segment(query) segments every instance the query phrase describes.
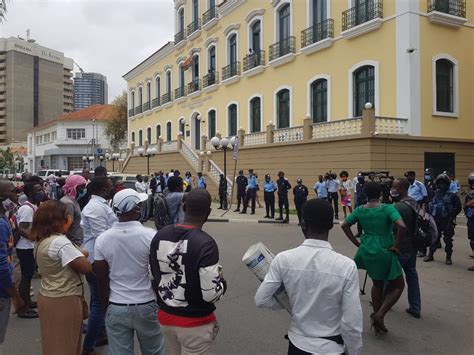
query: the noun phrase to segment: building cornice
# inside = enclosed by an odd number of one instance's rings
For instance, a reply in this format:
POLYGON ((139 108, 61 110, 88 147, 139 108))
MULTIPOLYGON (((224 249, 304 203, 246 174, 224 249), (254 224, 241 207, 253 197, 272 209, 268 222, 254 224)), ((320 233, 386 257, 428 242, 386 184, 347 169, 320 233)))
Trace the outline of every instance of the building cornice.
POLYGON ((265 12, 265 9, 261 9, 261 8, 259 9, 255 9, 249 12, 245 18, 245 22, 247 23, 251 22, 254 17, 259 16, 263 16, 265 12))
POLYGON ((238 31, 240 27, 240 24, 236 24, 235 23, 228 25, 224 30, 223 32, 225 36, 229 36, 227 35, 232 31, 238 31))
POLYGON ((216 43, 218 42, 218 38, 216 37, 211 37, 213 38, 208 38, 204 43, 204 48, 205 48, 209 47, 212 43, 216 43))
POLYGON ((186 0, 178 0, 176 1, 175 2, 175 9, 177 9, 184 5, 185 5, 186 0))
POLYGON ((136 66, 131 70, 122 76, 126 81, 131 80, 142 72, 161 60, 165 57, 173 52, 174 48, 174 42, 169 42, 163 46, 158 50, 150 56, 136 66))
POLYGON ((221 16, 225 16, 234 10, 238 7, 244 4, 247 0, 227 0, 219 6, 219 13, 221 16))

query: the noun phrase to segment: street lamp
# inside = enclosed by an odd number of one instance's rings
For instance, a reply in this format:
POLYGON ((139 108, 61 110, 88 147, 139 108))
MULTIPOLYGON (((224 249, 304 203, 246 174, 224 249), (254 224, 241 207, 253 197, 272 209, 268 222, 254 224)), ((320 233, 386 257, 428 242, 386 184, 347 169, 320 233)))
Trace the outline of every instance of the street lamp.
POLYGON ((103 155, 99 155, 99 165, 102 166, 102 163, 104 159, 104 156, 103 155))
POLYGON ((142 157, 146 157, 147 159, 147 174, 149 177, 150 173, 150 168, 149 163, 150 157, 151 157, 157 154, 157 152, 158 152, 156 148, 148 148, 145 152, 145 149, 141 147, 137 150, 137 151, 140 156, 142 157))
POLYGON ((111 154, 107 153, 105 155, 106 160, 112 160, 112 171, 115 171, 115 161, 118 161, 120 158, 120 153, 115 153, 111 154))
POLYGON ((89 163, 89 169, 90 167, 90 163, 94 161, 94 156, 83 156, 82 159, 84 163, 84 168, 87 168, 87 163, 89 163))
POLYGON ((224 138, 220 139, 219 137, 213 137, 210 142, 214 147, 217 150, 223 150, 224 152, 224 176, 227 187, 227 161, 226 154, 228 149, 232 149, 229 145, 235 146, 235 145, 237 141, 237 137, 233 136, 230 140, 228 138, 224 138))

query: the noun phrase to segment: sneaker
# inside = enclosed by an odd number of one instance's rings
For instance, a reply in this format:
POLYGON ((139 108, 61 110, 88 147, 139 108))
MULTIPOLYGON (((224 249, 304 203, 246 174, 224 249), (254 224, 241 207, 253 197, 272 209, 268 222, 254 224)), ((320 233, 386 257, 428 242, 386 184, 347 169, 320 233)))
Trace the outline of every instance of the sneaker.
POLYGON ((284 219, 282 223, 288 224, 289 222, 289 218, 285 218, 287 219, 284 219))
POLYGON ((216 208, 219 209, 224 209, 222 207, 218 207, 220 208, 216 208))
POLYGON ((406 313, 410 314, 413 317, 417 319, 420 319, 421 317, 420 312, 417 312, 409 308, 407 308, 406 311, 406 313))
POLYGON ((17 314, 19 318, 30 319, 34 319, 39 317, 37 312, 33 310, 30 309, 30 310, 25 311, 17 314))
POLYGON ((279 221, 283 221, 283 217, 279 216, 281 217, 279 217, 274 220, 279 221))
POLYGON ((420 252, 418 252, 417 257, 422 257, 423 259, 426 255, 426 253, 420 252))
POLYGON ((269 219, 270 219, 270 216, 266 215, 262 218, 269 219))
POLYGON ((245 214, 247 213, 243 211, 238 214, 245 214))
POLYGON ((429 262, 434 261, 433 255, 428 255, 424 257, 423 261, 425 262, 429 262))
POLYGON ((249 214, 254 215, 255 215, 255 211, 253 211, 249 214))
POLYGON ((240 212, 240 209, 238 208, 233 211, 234 212, 240 212))
POLYGON ((470 267, 469 266, 468 271, 474 271, 474 266, 470 267))
POLYGON ((453 264, 451 258, 450 257, 446 257, 446 259, 445 264, 448 265, 452 265, 453 264))

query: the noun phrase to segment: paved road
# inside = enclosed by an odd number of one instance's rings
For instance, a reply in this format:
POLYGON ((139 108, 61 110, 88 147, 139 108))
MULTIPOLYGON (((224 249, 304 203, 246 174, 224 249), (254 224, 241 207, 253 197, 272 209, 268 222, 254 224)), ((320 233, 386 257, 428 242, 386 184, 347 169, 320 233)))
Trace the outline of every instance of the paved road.
MULTIPOLYGON (((472 284, 474 273, 466 270, 469 266, 474 265, 474 260, 468 258, 468 246, 465 227, 459 226, 455 240, 454 266, 447 266, 441 262, 445 256, 441 251, 435 255, 436 263, 419 263, 423 304, 422 319, 416 320, 405 313, 407 302, 405 293, 386 319, 386 324, 390 331, 387 336, 377 337, 370 331, 369 318, 369 296, 361 296, 364 315, 364 354, 447 354, 466 355, 474 353, 474 294, 472 284)), ((283 338, 287 331, 289 317, 285 311, 277 312, 255 308, 253 299, 258 283, 256 279, 240 261, 248 246, 261 240, 274 252, 294 247, 301 243, 304 236, 296 225, 272 225, 241 221, 233 223, 208 223, 205 228, 218 242, 225 274, 229 287, 226 297, 219 302, 217 314, 221 326, 221 330, 216 343, 216 353, 224 355, 259 354, 286 354, 287 343, 283 338)), ((39 327, 37 320, 23 320, 12 316, 4 348, 4 354, 40 354, 39 327)), ((352 257, 356 251, 342 233, 339 226, 336 226, 330 237, 333 246, 337 251, 352 257)), ((362 281, 364 275, 361 271, 360 276, 362 281)), ((35 290, 39 286, 35 280, 35 290)), ((367 290, 371 289, 369 280, 367 290)), ((102 348, 104 355, 106 349, 102 348)))

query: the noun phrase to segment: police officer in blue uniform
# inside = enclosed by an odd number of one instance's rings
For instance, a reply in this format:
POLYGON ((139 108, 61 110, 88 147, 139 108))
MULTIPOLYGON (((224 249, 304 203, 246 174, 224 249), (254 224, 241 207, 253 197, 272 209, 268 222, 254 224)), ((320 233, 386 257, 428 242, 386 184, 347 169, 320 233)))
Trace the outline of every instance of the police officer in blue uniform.
POLYGON ((253 169, 249 169, 249 174, 247 179, 248 181, 246 196, 243 209, 240 213, 241 214, 246 214, 249 202, 251 201, 251 215, 255 214, 256 202, 256 195, 258 186, 258 182, 257 178, 254 174, 254 170, 253 169))
POLYGON ((274 219, 275 209, 275 192, 278 188, 276 182, 272 181, 270 175, 266 173, 265 177, 264 188, 264 198, 266 210, 266 214, 263 218, 274 219))
POLYGON ((298 219, 299 221, 298 225, 301 226, 301 222, 302 210, 304 205, 307 201, 307 198, 309 193, 308 188, 304 185, 302 184, 302 180, 303 179, 299 178, 297 180, 297 184, 293 189, 295 207, 296 207, 298 219))

